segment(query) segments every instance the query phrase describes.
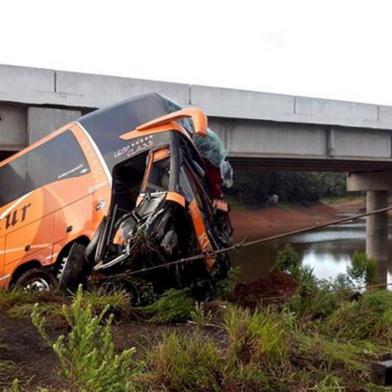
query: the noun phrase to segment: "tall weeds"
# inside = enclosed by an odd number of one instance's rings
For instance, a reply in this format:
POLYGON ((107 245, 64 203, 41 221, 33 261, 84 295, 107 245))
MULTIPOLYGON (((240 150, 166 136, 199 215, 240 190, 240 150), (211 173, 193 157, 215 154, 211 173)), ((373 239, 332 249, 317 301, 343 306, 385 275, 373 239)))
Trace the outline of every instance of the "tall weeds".
POLYGON ((139 371, 133 359, 134 349, 127 349, 116 355, 111 332, 112 315, 104 322, 109 306, 105 307, 99 315, 95 317, 91 304, 84 306, 82 290, 80 288, 71 306, 63 305, 63 314, 71 329, 70 333, 66 336, 62 335, 55 341, 51 341, 45 329, 45 318, 40 314, 39 305, 34 306, 32 317, 33 323, 47 343, 52 347, 59 360, 61 372, 68 384, 70 391, 101 392, 107 391, 118 392, 135 391, 132 379, 139 371))

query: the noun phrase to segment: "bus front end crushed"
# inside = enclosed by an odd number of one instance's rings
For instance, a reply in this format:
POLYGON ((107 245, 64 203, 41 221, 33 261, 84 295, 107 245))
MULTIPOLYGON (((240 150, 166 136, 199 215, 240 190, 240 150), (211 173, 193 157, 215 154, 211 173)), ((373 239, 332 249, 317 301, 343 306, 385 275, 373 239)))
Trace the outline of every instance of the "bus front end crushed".
POLYGON ((159 292, 171 287, 204 287, 206 296, 210 285, 226 276, 230 267, 229 255, 225 253, 213 254, 218 250, 230 246, 232 230, 228 214, 229 210, 228 204, 222 199, 220 169, 210 163, 197 147, 201 140, 204 149, 209 138, 216 145, 216 135, 207 128, 204 113, 195 109, 184 109, 159 118, 122 135, 121 139, 128 142, 126 158, 112 168, 112 194, 110 208, 85 253, 84 265, 68 264, 59 285, 65 288, 74 288, 86 278, 86 274, 106 283, 116 281, 129 286, 134 294, 140 281, 145 282, 159 292), (190 117, 194 120, 191 134, 178 121, 190 117), (197 255, 201 256, 193 260, 182 260, 197 255), (143 144, 143 148, 135 149, 143 144))

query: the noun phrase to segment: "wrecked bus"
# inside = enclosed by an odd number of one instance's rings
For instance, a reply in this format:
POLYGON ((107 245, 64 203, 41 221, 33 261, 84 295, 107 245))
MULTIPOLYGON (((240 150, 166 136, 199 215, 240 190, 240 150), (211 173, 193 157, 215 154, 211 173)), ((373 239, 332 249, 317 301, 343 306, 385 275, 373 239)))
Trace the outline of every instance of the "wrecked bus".
POLYGON ((136 97, 107 108, 99 109, 67 125, 0 163, 0 287, 21 287, 26 290, 47 290, 59 284, 63 288, 73 288, 91 275, 107 277, 129 271, 147 270, 137 275, 137 279, 153 283, 158 288, 189 285, 199 279, 219 279, 225 276, 230 265, 227 254, 212 256, 212 252, 229 245, 232 230, 228 216, 228 205, 213 188, 217 180, 211 174, 211 165, 196 147, 197 141, 209 137, 206 116, 198 109, 183 109, 169 99, 154 93, 136 97), (204 254, 203 260, 165 267, 148 272, 148 268, 200 253, 204 254))

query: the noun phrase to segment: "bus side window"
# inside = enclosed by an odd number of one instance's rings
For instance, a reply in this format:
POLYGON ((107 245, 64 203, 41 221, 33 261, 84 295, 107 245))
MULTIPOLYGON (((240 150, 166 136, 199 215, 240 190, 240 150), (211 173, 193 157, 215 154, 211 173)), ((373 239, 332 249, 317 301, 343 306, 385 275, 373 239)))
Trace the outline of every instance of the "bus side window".
POLYGON ((63 179, 81 176, 91 171, 81 148, 71 131, 65 131, 65 132, 30 151, 0 168, 0 207, 40 187, 63 179))
POLYGON ((0 207, 18 198, 23 195, 26 191, 26 176, 27 160, 25 156, 19 158, 0 168, 0 207))
POLYGON ((33 183, 33 189, 62 179, 79 176, 85 174, 90 171, 88 164, 81 148, 73 135, 70 131, 66 131, 55 138, 47 142, 33 150, 29 153, 28 173, 33 183))

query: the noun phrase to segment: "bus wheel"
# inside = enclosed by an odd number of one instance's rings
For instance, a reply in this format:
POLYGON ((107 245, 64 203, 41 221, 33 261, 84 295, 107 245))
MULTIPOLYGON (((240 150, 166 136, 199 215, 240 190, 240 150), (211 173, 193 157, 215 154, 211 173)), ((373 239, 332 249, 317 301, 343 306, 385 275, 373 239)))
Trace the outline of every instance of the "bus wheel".
POLYGON ((73 291, 77 290, 79 284, 85 284, 89 273, 87 263, 85 258, 85 254, 86 246, 80 243, 74 243, 71 247, 69 252, 67 256, 62 260, 62 264, 61 271, 58 277, 59 281, 59 288, 62 290, 69 290, 73 291))
POLYGON ((15 287, 27 292, 49 291, 55 288, 57 283, 53 275, 49 272, 43 269, 39 268, 33 268, 23 273, 15 282, 15 287))

